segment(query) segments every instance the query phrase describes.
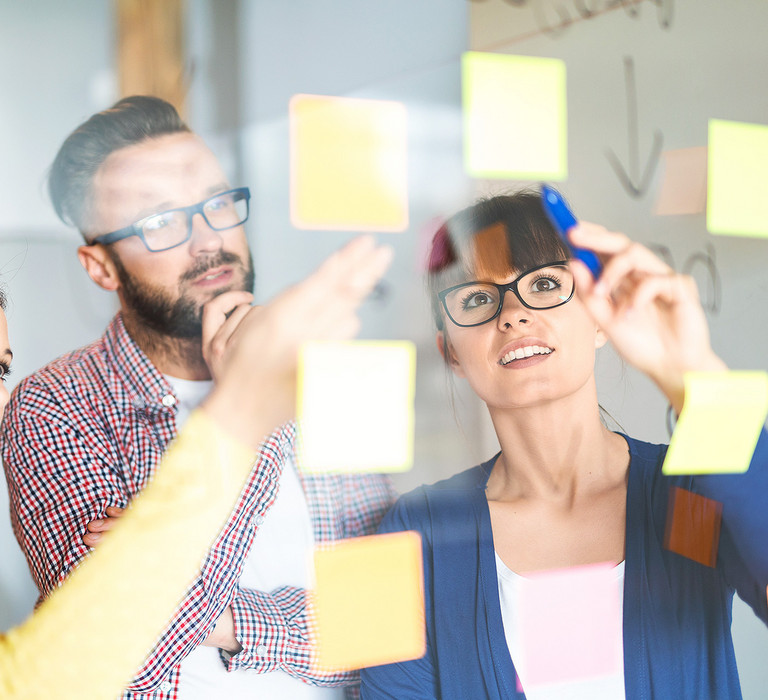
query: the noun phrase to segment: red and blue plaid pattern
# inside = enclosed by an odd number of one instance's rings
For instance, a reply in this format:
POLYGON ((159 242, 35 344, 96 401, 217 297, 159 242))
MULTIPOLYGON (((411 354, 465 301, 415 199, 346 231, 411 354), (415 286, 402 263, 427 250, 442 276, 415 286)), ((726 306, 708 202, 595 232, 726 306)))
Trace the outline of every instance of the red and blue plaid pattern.
MULTIPOLYGON (((108 505, 124 507, 146 486, 175 432, 176 402, 171 387, 130 337, 118 314, 99 341, 56 360, 21 382, 14 392, 3 423, 3 460, 10 495, 12 524, 42 598, 59 586, 90 551, 82 541, 88 521, 104 517, 108 505)), ((225 662, 231 670, 246 668, 266 672, 278 669, 315 684, 332 685, 354 682, 356 673, 323 673, 312 666, 306 591, 288 586, 266 593, 238 587, 242 566, 263 516, 274 502, 284 457, 294 449, 295 427, 288 424, 268 437, 237 504, 202 565, 200 576, 190 587, 164 632, 122 697, 168 700, 178 697, 178 665, 184 657, 207 637, 225 606, 231 605, 242 652, 225 662)), ((396 496, 388 478, 376 475, 336 475, 328 476, 301 476, 317 543, 372 533, 396 496)), ((104 634, 119 634, 120 630, 105 630, 104 634)))

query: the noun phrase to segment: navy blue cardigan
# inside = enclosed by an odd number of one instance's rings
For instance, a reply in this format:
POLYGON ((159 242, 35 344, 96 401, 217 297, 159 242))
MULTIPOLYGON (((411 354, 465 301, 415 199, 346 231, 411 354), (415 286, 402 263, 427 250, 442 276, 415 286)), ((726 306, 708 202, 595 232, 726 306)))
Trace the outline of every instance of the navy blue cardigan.
MULTIPOLYGON (((763 431, 748 472, 740 475, 666 476, 660 472, 667 447, 626 438, 631 456, 627 491, 625 577, 623 614, 625 690, 627 699, 700 700, 704 698, 742 698, 730 630, 734 589, 768 625, 768 436, 763 431), (722 525, 716 567, 708 567, 663 548, 670 486, 678 486, 723 503, 722 525)), ((427 653, 419 660, 370 668, 362 672, 362 697, 406 699, 439 698, 446 700, 525 698, 516 688, 516 673, 506 643, 501 616, 491 524, 485 489, 494 459, 432 486, 423 486, 401 498, 382 523, 381 532, 417 530, 423 538, 427 642, 427 653)))

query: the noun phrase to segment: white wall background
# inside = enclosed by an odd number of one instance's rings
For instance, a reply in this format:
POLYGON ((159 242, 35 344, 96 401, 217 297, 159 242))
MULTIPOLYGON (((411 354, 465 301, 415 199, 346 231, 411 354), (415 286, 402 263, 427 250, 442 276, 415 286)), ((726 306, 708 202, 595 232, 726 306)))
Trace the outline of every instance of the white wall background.
MULTIPOLYGON (((461 167, 460 56, 466 47, 563 58, 568 68, 570 178, 562 187, 581 215, 670 248, 678 263, 708 243, 714 245, 724 290, 720 314, 711 318, 714 346, 733 367, 765 368, 766 312, 761 304, 768 286, 761 272, 768 250, 766 242, 709 237, 702 216, 658 218, 651 213, 660 178, 657 172, 648 195, 637 202, 625 195, 603 155, 606 146, 626 158, 623 55, 635 56, 642 154, 647 152, 654 127, 663 131, 666 149, 706 144, 707 117, 768 123, 767 54, 763 33, 768 25, 768 3, 758 0, 659 0, 674 12, 671 30, 659 29, 655 5, 641 1, 637 20, 621 8, 575 24, 557 37, 537 34, 535 6, 551 21, 562 6, 574 14, 571 0, 532 0, 521 8, 503 0, 187 0, 191 88, 188 120, 215 148, 234 181, 251 186, 254 197, 249 233, 257 269, 257 297, 263 300, 304 274, 352 234, 293 230, 288 217, 287 102, 297 92, 401 100, 408 108, 410 227, 405 233, 379 236, 396 247, 397 257, 388 279, 391 295, 364 311, 364 336, 411 338, 418 346, 416 470, 397 478, 402 489, 444 477, 491 455, 495 443, 480 406, 462 387, 456 387, 459 428, 447 399, 445 372, 436 353, 416 255, 421 228, 433 217, 463 207, 477 189, 512 187, 518 183, 469 183, 461 167)), ((115 100, 112 14, 107 0, 0 0, 0 272, 11 296, 9 320, 15 358, 13 383, 61 353, 97 338, 114 312, 114 300, 90 283, 75 258, 77 235, 57 222, 44 193, 45 172, 63 138, 84 118, 115 100)), ((664 403, 647 381, 619 364, 607 351, 599 361, 602 402, 631 434, 654 441, 665 441, 664 403)), ((36 595, 8 522, 5 486, 0 479, 0 630, 28 615, 36 595)), ((736 606, 734 627, 745 698, 761 698, 768 683, 768 633, 743 606, 736 606)), ((587 0, 580 5, 597 9, 609 0, 587 0)))

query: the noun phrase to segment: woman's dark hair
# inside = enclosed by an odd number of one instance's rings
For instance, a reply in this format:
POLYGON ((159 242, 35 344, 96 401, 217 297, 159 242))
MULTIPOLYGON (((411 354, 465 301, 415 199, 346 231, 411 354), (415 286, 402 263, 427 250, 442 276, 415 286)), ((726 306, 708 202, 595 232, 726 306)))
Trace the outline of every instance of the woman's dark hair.
POLYGON ((488 275, 504 276, 514 271, 523 271, 545 263, 568 259, 570 255, 566 246, 553 227, 543 209, 539 192, 532 190, 522 190, 513 194, 496 196, 481 200, 453 215, 442 225, 433 238, 428 264, 427 285, 434 319, 438 329, 443 330, 443 315, 438 293, 453 285, 488 275))
POLYGON ((160 98, 148 96, 131 96, 120 100, 110 108, 94 115, 74 130, 63 143, 52 164, 48 180, 49 192, 55 211, 61 220, 76 227, 85 235, 93 177, 110 154, 120 149, 163 135, 190 131, 173 106, 160 98))

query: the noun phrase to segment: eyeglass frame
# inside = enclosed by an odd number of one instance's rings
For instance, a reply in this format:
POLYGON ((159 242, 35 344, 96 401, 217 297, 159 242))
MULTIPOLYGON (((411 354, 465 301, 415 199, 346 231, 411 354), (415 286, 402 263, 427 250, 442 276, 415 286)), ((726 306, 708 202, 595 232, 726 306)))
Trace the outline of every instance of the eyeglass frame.
POLYGON ((466 328, 479 326, 492 321, 498 317, 502 310, 506 293, 511 290, 523 306, 532 310, 546 310, 559 307, 567 303, 573 298, 575 291, 575 280, 568 298, 553 306, 541 307, 534 307, 524 301, 518 290, 518 281, 529 274, 548 267, 559 266, 567 267, 568 260, 561 261, 551 262, 526 270, 511 282, 507 284, 498 284, 491 282, 471 281, 458 284, 441 291, 437 295, 447 316, 454 325, 466 328), (468 324, 462 324, 455 321, 450 312, 446 300, 447 295, 457 289, 475 284, 480 284, 492 286, 498 290, 500 295, 497 310, 491 317, 478 323, 468 324))
POLYGON ((184 244, 191 239, 194 215, 199 213, 210 228, 216 231, 224 231, 242 225, 248 220, 250 213, 250 189, 246 187, 240 187, 215 194, 195 204, 184 207, 179 207, 148 215, 130 225, 112 232, 99 235, 86 244, 90 246, 101 244, 110 244, 135 235, 140 238, 146 249, 150 252, 163 252, 184 244), (188 225, 186 237, 181 241, 165 248, 157 249, 150 248, 143 234, 143 225, 151 218, 171 213, 183 210, 187 217, 188 225), (203 209, 207 203, 221 196, 234 193, 243 194, 246 204, 246 215, 244 219, 236 224, 222 228, 217 228, 211 224, 203 209))

